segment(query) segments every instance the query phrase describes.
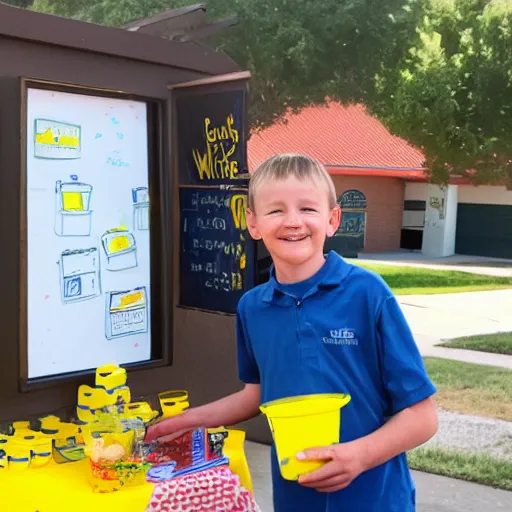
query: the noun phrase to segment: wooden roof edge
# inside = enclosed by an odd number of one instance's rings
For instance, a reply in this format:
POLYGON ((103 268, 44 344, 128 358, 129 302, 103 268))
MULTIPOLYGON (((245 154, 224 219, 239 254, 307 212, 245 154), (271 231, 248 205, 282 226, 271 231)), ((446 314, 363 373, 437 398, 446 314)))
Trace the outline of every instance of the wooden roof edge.
POLYGON ((0 36, 108 55, 153 63, 197 72, 209 75, 216 75, 240 71, 240 67, 227 55, 212 48, 192 42, 176 42, 146 34, 61 17, 27 10, 0 3, 0 36))

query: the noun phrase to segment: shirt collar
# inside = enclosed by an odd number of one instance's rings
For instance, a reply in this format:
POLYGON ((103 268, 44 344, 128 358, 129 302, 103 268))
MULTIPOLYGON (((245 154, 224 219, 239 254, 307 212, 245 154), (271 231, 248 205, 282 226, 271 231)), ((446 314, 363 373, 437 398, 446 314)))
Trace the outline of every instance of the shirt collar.
MULTIPOLYGON (((344 261, 340 255, 334 251, 330 251, 327 255, 325 265, 327 265, 326 271, 317 287, 320 288, 332 288, 340 285, 348 274, 350 270, 350 265, 344 261)), ((262 298, 264 302, 272 302, 272 301, 277 291, 279 294, 278 283, 276 279, 274 265, 272 264, 270 268, 270 278, 266 285, 262 298)))

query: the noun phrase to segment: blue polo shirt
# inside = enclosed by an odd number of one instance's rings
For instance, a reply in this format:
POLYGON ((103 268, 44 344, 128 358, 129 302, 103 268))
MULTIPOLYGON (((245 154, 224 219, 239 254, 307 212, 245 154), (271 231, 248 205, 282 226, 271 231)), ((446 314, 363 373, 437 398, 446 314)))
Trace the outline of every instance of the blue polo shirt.
MULTIPOLYGON (((270 281, 247 292, 239 302, 237 317, 237 336, 239 375, 242 382, 261 384, 262 403, 286 397, 317 393, 349 393, 353 400, 341 410, 340 442, 347 442, 374 432, 392 415, 434 394, 436 390, 428 377, 410 329, 396 300, 386 283, 377 274, 347 263, 336 252, 329 252, 325 263, 315 276, 303 282, 287 285, 278 283, 272 270, 270 281)), ((404 453, 362 474, 345 489, 328 495, 281 478, 274 447, 272 453, 272 469, 275 512, 410 512, 415 510, 415 489, 404 453)))

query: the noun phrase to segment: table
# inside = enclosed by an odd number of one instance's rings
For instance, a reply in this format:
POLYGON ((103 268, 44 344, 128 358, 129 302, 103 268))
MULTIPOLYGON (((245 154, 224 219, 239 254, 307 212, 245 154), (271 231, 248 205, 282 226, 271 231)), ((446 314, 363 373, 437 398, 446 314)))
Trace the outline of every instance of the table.
POLYGON ((3 470, 0 474, 0 511, 5 512, 144 512, 149 503, 154 485, 148 483, 140 486, 127 488, 117 492, 102 494, 93 492, 88 480, 89 468, 89 459, 77 462, 64 464, 58 464, 52 461, 47 466, 40 468, 31 468, 24 470, 3 470))
MULTIPOLYGON (((44 467, 19 470, 8 469, 0 470, 0 512, 144 512, 149 504, 154 485, 149 483, 139 486, 126 488, 120 491, 111 493, 94 493, 89 482, 90 462, 88 458, 77 462, 58 464, 52 461, 44 467)), ((239 476, 242 484, 249 491, 253 491, 252 480, 244 449, 245 432, 234 429, 228 429, 229 435, 224 444, 224 454, 230 459, 229 468, 239 476)))

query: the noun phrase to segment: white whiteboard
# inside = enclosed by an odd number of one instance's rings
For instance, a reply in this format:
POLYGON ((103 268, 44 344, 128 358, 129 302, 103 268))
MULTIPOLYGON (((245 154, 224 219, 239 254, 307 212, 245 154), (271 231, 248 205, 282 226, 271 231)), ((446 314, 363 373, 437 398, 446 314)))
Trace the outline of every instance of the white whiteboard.
POLYGON ((149 360, 151 352, 149 205, 148 190, 148 143, 147 108, 145 103, 36 89, 28 89, 27 142, 28 306, 28 379, 90 369, 108 363, 125 364, 149 360))

